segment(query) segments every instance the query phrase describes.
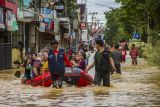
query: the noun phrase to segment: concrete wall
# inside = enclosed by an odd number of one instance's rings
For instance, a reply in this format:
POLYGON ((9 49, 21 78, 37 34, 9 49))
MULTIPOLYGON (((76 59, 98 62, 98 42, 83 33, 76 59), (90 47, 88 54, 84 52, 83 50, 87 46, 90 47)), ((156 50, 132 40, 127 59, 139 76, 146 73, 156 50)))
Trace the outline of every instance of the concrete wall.
POLYGON ((13 48, 12 51, 12 67, 15 67, 14 62, 18 60, 19 61, 21 61, 20 53, 19 49, 15 48, 13 48))

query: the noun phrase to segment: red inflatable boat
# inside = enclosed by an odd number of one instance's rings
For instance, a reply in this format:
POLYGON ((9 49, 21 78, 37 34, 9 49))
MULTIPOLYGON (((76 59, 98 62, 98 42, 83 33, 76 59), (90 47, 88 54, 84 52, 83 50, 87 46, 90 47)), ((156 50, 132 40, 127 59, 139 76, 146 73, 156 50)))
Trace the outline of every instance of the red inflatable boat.
MULTIPOLYGON (((93 77, 87 73, 77 68, 73 68, 70 73, 66 72, 64 77, 64 81, 68 84, 73 85, 80 87, 84 87, 88 85, 91 85, 93 82, 93 77)), ((33 79, 29 80, 28 79, 25 83, 26 85, 39 86, 50 87, 52 84, 51 75, 50 77, 50 72, 46 72, 41 75, 33 79)))

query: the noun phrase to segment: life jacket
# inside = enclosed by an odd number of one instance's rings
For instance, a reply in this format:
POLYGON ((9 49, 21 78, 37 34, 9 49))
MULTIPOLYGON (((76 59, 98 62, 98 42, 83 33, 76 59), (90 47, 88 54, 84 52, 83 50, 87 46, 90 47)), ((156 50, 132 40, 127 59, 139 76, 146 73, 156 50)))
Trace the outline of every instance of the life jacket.
POLYGON ((48 70, 48 61, 45 61, 45 62, 41 68, 42 73, 43 72, 48 70))
POLYGON ((55 72, 53 73, 59 74, 61 72, 65 72, 65 68, 64 57, 64 50, 63 49, 59 49, 59 51, 57 55, 57 59, 56 56, 53 52, 53 50, 49 50, 48 57, 48 65, 50 73, 51 72, 55 72))
POLYGON ((102 53, 101 60, 102 61, 98 63, 97 59, 98 57, 97 56, 98 52, 97 51, 94 58, 95 62, 95 68, 97 72, 109 72, 110 67, 110 63, 109 56, 110 51, 109 51, 105 49, 102 53))

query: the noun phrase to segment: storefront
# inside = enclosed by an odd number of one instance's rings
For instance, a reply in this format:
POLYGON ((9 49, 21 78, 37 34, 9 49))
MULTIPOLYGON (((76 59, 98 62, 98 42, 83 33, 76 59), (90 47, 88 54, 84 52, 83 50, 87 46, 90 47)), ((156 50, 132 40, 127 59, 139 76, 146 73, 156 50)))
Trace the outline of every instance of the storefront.
POLYGON ((12 32, 16 30, 18 30, 18 28, 16 20, 17 7, 17 3, 16 1, 18 0, 0 0, 0 60, 1 58, 0 63, 0 70, 7 69, 11 68, 12 66, 12 32))

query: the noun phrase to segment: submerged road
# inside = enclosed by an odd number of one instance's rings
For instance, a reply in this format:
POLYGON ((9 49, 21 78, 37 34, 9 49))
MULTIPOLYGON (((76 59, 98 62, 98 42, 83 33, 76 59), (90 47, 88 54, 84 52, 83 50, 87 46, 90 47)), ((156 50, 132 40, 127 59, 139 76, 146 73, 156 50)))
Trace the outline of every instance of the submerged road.
MULTIPOLYGON (((0 74, 0 107, 160 107, 160 71, 156 67, 150 66, 147 63, 144 59, 140 59, 140 64, 137 66, 131 66, 130 61, 128 56, 127 61, 127 63, 123 64, 122 70, 124 74, 120 75, 114 74, 111 79, 112 84, 112 88, 100 87, 87 87, 83 88, 69 87, 61 89, 57 89, 38 87, 34 87, 22 85, 20 84, 20 80, 15 78, 13 75, 15 70, 1 71, 0 74)), ((94 71, 91 72, 94 73, 94 71)))

